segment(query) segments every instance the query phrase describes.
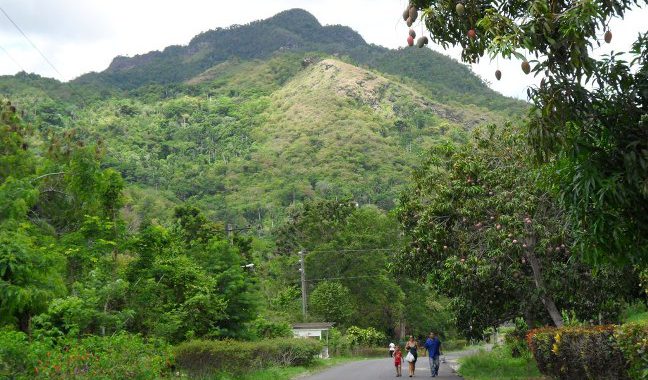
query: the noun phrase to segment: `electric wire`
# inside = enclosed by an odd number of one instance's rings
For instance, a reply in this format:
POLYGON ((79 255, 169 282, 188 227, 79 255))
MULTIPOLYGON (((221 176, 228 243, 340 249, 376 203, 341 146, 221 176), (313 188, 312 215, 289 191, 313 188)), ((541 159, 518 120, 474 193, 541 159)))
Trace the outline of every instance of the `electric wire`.
POLYGON ((313 279, 306 279, 305 282, 313 282, 320 281, 333 280, 354 279, 373 278, 378 277, 375 275, 366 275, 362 276, 352 276, 332 277, 313 279))
POLYGON ((65 78, 64 76, 36 45, 17 24, 1 6, 0 10, 5 16, 21 34, 30 44, 41 56, 45 61, 61 78, 63 81, 65 78))
POLYGON ((393 251, 396 249, 392 248, 369 248, 365 249, 344 249, 316 250, 310 251, 305 249, 305 253, 309 254, 310 253, 331 253, 358 252, 362 252, 383 251, 393 251))
POLYGON ((26 71, 15 58, 14 60, 13 56, 1 45, 0 44, 0 48, 10 59, 21 71, 26 72, 26 71))

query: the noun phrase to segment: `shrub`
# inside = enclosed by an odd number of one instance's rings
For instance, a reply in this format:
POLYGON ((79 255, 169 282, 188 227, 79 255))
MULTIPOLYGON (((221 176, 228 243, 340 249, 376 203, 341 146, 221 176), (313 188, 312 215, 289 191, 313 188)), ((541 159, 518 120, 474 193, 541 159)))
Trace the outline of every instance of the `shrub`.
POLYGON ((339 329, 335 328, 331 328, 329 331, 329 339, 328 343, 329 347, 329 355, 340 356, 351 354, 352 345, 348 337, 342 334, 339 329))
POLYGON ((291 327, 289 323, 285 322, 275 322, 269 321, 263 318, 259 318, 252 322, 251 327, 252 332, 255 337, 260 338, 267 339, 271 339, 285 337, 290 337, 293 335, 291 327))
POLYGON ((648 379, 647 365, 648 361, 648 326, 637 325, 583 327, 547 328, 532 330, 527 336, 527 341, 542 373, 558 379, 648 379))
POLYGON ((43 344, 30 344, 27 335, 21 332, 8 330, 0 330, 0 379, 11 378, 15 378, 19 379, 26 378, 30 378, 38 359, 38 352, 47 352, 47 347, 43 344))
POLYGON ((159 341, 148 341, 138 336, 122 334, 111 337, 90 337, 82 339, 62 338, 59 345, 53 345, 40 341, 29 342, 25 333, 12 331, 0 331, 0 379, 108 379, 157 379, 169 372, 173 362, 169 346, 159 341))
POLYGON ((615 332, 614 337, 619 348, 623 354, 628 364, 628 371, 631 378, 635 379, 648 380, 648 327, 644 324, 633 323, 620 326, 615 332))
POLYGON ((350 341, 352 345, 369 346, 379 346, 383 344, 386 339, 386 335, 371 327, 364 329, 354 326, 350 326, 347 330, 346 334, 350 341))
POLYGON ((512 357, 520 357, 529 354, 528 347, 525 340, 526 335, 528 332, 528 326, 525 321, 521 318, 517 318, 515 321, 515 325, 510 331, 505 334, 504 338, 504 342, 506 346, 510 351, 512 357))
POLYGON ((158 340, 147 340, 139 336, 123 333, 110 337, 104 337, 94 336, 82 339, 71 339, 39 357, 39 361, 34 370, 35 378, 54 379, 157 379, 169 373, 173 363, 170 346, 158 340))
POLYGON ((178 345, 175 349, 176 362, 180 368, 195 376, 202 376, 222 372, 233 374, 239 374, 272 366, 289 366, 308 365, 312 363, 317 355, 321 352, 322 346, 319 341, 307 339, 283 338, 251 342, 245 342, 229 340, 218 341, 200 340, 195 340, 178 345))

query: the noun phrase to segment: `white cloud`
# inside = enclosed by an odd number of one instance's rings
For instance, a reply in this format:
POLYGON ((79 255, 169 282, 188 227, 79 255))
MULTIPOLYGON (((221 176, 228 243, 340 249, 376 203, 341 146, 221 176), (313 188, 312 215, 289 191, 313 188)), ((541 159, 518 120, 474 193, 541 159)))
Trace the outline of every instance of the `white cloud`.
MULTIPOLYGON (((289 8, 303 8, 316 16, 322 24, 340 24, 349 26, 358 31, 368 42, 392 48, 406 45, 407 28, 400 17, 407 0, 252 0, 244 2, 191 0, 179 1, 173 0, 4 0, 1 6, 14 20, 63 74, 62 78, 54 72, 4 17, 0 13, 0 44, 19 64, 20 68, 0 48, 0 74, 12 74, 22 69, 43 75, 68 80, 87 72, 104 70, 116 55, 135 55, 177 44, 187 44, 194 35, 206 30, 263 19, 289 8)), ((525 98, 525 89, 534 79, 521 73, 518 61, 491 62, 486 59, 472 67, 475 73, 492 82, 491 87, 505 95, 525 98), (494 80, 494 72, 498 66, 503 73, 502 81, 494 80)), ((611 25, 614 35, 613 43, 598 50, 602 53, 611 49, 626 50, 639 31, 645 31, 648 9, 632 11, 624 20, 614 20, 611 25)), ((438 47, 434 49, 459 59, 459 50, 444 51, 438 47)))

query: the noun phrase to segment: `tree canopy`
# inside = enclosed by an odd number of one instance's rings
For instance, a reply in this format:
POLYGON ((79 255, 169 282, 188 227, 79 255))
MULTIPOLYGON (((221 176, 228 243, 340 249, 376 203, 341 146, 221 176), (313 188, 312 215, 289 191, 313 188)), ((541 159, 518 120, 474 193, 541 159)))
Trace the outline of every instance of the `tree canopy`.
POLYGON ((648 134, 645 111, 648 101, 648 32, 639 35, 629 54, 613 53, 599 58, 591 50, 613 37, 608 25, 612 18, 621 18, 635 6, 647 4, 638 0, 594 0, 480 1, 419 0, 409 3, 413 10, 421 10, 422 21, 431 33, 431 40, 445 47, 453 45, 462 47, 462 60, 473 64, 486 54, 508 58, 514 57, 522 61, 522 70, 543 78, 540 85, 529 88, 528 93, 534 107, 529 116, 528 140, 532 144, 536 158, 551 165, 555 187, 567 209, 574 226, 576 243, 590 262, 645 263, 648 259, 648 134))
POLYGON ((529 323, 550 321, 559 326, 563 324, 562 315, 565 310, 572 310, 582 319, 599 318, 614 321, 624 298, 637 292, 636 276, 626 276, 618 269, 605 268, 595 271, 576 257, 570 248, 573 237, 565 221, 565 216, 558 202, 538 184, 540 171, 532 168, 521 133, 507 131, 508 125, 503 131, 493 127, 477 131, 473 139, 464 146, 442 145, 433 150, 424 166, 415 172, 415 183, 411 191, 403 193, 399 213, 403 228, 410 239, 409 245, 398 259, 400 273, 427 280, 440 293, 451 297, 456 307, 458 325, 467 335, 480 336, 484 330, 523 315, 529 323))

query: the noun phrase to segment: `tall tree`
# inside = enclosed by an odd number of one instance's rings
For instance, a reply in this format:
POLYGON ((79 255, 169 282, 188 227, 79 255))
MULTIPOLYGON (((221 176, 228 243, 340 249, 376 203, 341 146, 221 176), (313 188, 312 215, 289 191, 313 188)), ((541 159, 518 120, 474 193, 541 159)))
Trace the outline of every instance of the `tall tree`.
POLYGON ((388 215, 373 206, 359 206, 354 202, 327 200, 318 200, 305 203, 302 207, 294 209, 289 221, 277 231, 277 252, 296 252, 300 249, 306 250, 306 268, 309 293, 319 281, 326 280, 338 281, 350 290, 356 312, 348 319, 348 323, 360 326, 371 326, 386 332, 393 333, 401 317, 403 293, 389 271, 390 256, 398 249, 400 241, 398 226, 393 215, 388 215))
POLYGON ((344 326, 350 317, 354 314, 355 310, 349 289, 339 282, 335 281, 322 281, 314 289, 309 298, 310 311, 312 315, 324 321, 337 323, 337 327, 344 326))
POLYGON ((423 23, 431 31, 431 40, 445 47, 452 45, 461 47, 463 61, 475 63, 487 52, 490 56, 516 57, 522 61, 522 71, 544 77, 539 87, 529 88, 528 93, 534 107, 530 115, 528 137, 537 158, 554 166, 556 188, 574 224, 576 244, 589 261, 646 264, 648 259, 648 120, 645 111, 648 104, 648 32, 639 36, 627 62, 619 52, 597 58, 590 49, 612 39, 608 24, 612 18, 621 18, 635 6, 648 3, 640 0, 586 0, 486 1, 414 0, 403 17, 413 22, 421 10, 423 23), (533 56, 535 60, 529 63, 526 56, 533 56))
POLYGON ((13 106, 8 103, 1 108, 0 127, 0 191, 0 324, 8 324, 17 326, 24 331, 29 331, 32 316, 45 310, 49 301, 53 298, 64 293, 63 279, 61 274, 63 263, 56 248, 55 241, 30 220, 31 212, 38 200, 39 191, 33 180, 36 176, 37 159, 30 150, 26 137, 29 133, 29 127, 20 121, 13 106))
POLYGON ((562 325, 562 310, 577 310, 582 318, 590 318, 602 312, 607 320, 614 320, 620 301, 611 306, 604 300, 622 298, 626 290, 620 271, 607 269, 596 272, 579 262, 568 248, 572 239, 560 207, 548 192, 539 187, 537 171, 532 169, 521 133, 490 129, 476 131, 474 139, 462 147, 444 145, 436 148, 424 166, 415 173, 415 184, 412 190, 403 194, 399 211, 401 220, 410 238, 410 245, 399 259, 403 271, 417 274, 420 279, 427 278, 436 289, 454 299, 458 312, 458 323, 467 334, 479 336, 485 327, 493 326, 517 316, 525 316, 529 321, 549 319, 557 326, 562 325), (613 282, 615 286, 607 287, 608 282, 613 282))

